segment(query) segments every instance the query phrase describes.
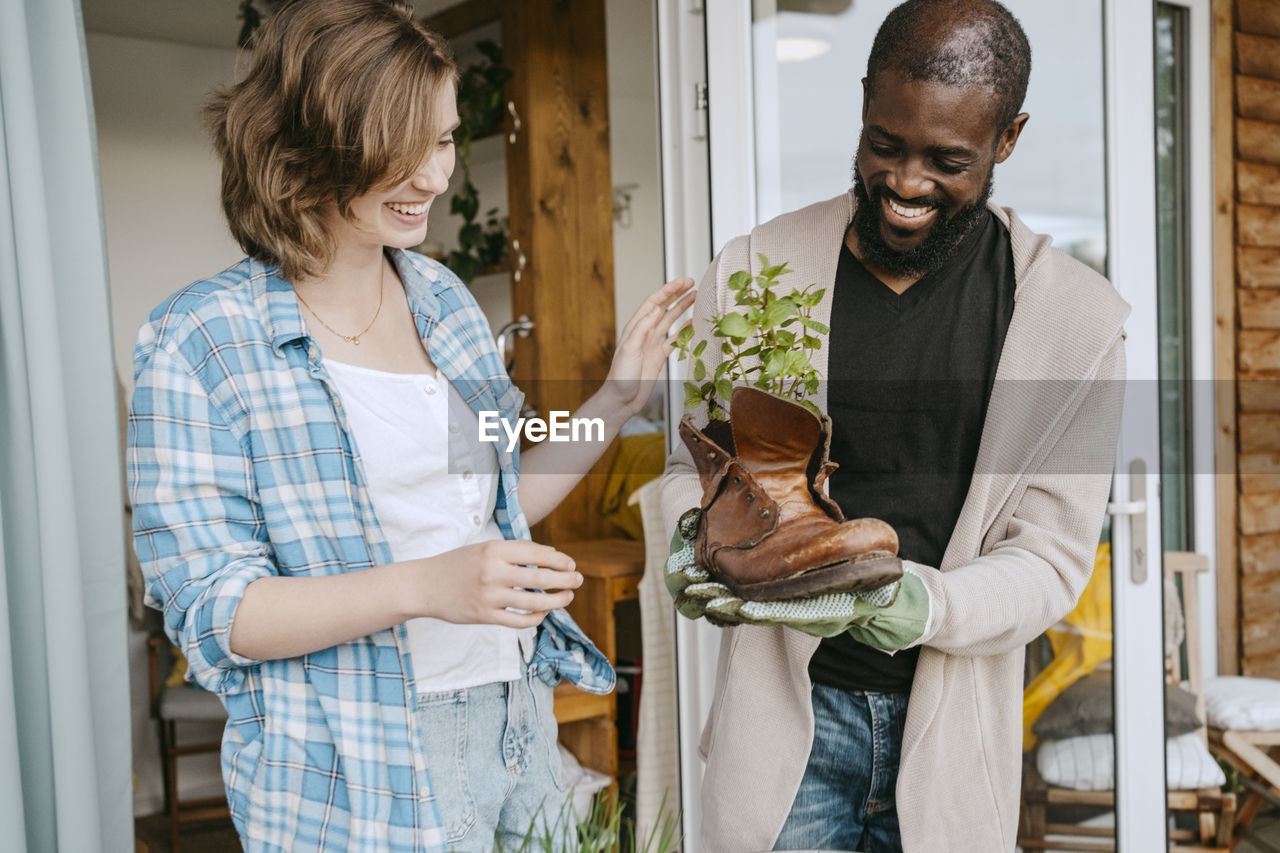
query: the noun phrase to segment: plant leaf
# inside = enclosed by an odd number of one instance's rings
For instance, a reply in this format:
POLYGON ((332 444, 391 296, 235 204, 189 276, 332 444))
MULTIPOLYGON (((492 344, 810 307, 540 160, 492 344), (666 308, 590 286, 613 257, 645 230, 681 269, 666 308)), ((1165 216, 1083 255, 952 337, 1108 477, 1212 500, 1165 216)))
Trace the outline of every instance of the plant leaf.
POLYGON ((795 314, 798 309, 796 304, 790 296, 777 300, 764 309, 763 316, 760 322, 760 326, 765 329, 772 329, 787 318, 795 314))
POLYGON ((686 381, 683 384, 685 395, 684 407, 687 409, 697 408, 702 402, 702 396, 701 391, 698 386, 691 382, 686 381))
POLYGON ((786 353, 783 371, 787 376, 798 376, 802 375, 805 369, 809 367, 808 357, 802 350, 791 350, 786 353))
MULTIPOLYGON (((707 343, 707 339, 701 339, 693 350, 693 356, 700 357, 705 350, 707 343)), ((692 326, 689 326, 688 328, 692 333, 692 326)))
POLYGON ((738 338, 745 338, 752 334, 753 329, 745 316, 736 312, 728 312, 716 323, 715 330, 717 334, 723 337, 738 338))
POLYGON ((693 376, 694 381, 701 382, 706 378, 707 372, 705 364, 700 358, 694 361, 693 376))
POLYGON ((762 353, 762 360, 764 367, 764 376, 771 379, 779 375, 783 370, 787 362, 787 354, 785 350, 779 349, 770 349, 762 353))
POLYGON ((730 290, 736 292, 741 290, 749 285, 751 281, 751 275, 746 271, 739 271, 732 274, 729 279, 727 285, 730 290))
POLYGON ((800 321, 804 326, 821 334, 825 335, 830 333, 830 328, 822 323, 813 320, 803 316, 800 321))
MULTIPOLYGON (((682 328, 677 334, 674 342, 675 346, 682 349, 686 348, 692 339, 695 331, 691 324, 682 328)), ((696 356, 701 354, 700 350, 695 349, 693 354, 696 356)), ((700 342, 700 346, 705 345, 706 341, 704 340, 700 342)))

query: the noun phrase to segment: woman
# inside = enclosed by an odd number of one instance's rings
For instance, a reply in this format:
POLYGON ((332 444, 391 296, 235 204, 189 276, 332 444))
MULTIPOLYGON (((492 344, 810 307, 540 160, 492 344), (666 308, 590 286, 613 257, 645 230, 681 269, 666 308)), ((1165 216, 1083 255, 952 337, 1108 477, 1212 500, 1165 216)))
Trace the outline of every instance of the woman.
MULTIPOLYGON (((298 0, 279 11, 257 35, 255 59, 244 80, 217 95, 206 113, 223 167, 222 201, 232 232, 250 257, 216 276, 181 290, 157 308, 138 334, 128 467, 137 547, 146 574, 149 604, 163 609, 167 632, 189 659, 191 678, 223 698, 229 714, 221 758, 233 820, 248 850, 486 850, 557 818, 564 802, 550 686, 563 677, 594 693, 613 689, 614 671, 563 610, 582 581, 569 556, 528 540, 529 528, 553 509, 596 459, 605 444, 536 447, 521 459, 477 438, 478 412, 495 412, 514 423, 522 398, 505 374, 483 315, 458 279, 436 262, 404 250, 423 241, 432 200, 445 191, 454 163, 456 69, 442 40, 413 21, 409 5, 370 0, 298 0)), ((667 332, 691 301, 692 280, 677 280, 656 291, 623 330, 608 380, 577 414, 604 419, 607 440, 644 403, 668 351, 667 332)))

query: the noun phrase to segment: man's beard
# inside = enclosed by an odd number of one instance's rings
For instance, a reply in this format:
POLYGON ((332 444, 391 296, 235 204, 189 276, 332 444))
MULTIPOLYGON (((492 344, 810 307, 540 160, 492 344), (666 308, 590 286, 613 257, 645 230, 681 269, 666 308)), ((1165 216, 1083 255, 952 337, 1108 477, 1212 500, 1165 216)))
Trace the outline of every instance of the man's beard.
POLYGON ((875 188, 873 196, 869 194, 861 178, 855 157, 853 172, 856 206, 853 223, 863 263, 892 276, 922 276, 938 268, 952 256, 962 240, 984 216, 987 202, 993 189, 993 170, 989 172, 978 201, 957 211, 954 215, 947 217, 945 208, 939 210, 938 220, 930 229, 920 245, 912 249, 900 250, 890 247, 881 236, 882 187, 875 188))

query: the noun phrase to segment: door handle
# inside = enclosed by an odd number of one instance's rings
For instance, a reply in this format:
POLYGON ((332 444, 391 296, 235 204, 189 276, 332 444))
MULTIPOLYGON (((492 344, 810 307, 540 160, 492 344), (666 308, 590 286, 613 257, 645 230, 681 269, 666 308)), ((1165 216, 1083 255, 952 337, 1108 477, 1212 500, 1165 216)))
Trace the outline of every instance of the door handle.
POLYGON ((1133 459, 1129 467, 1130 489, 1130 500, 1121 502, 1109 502, 1105 510, 1112 516, 1128 516, 1130 521, 1131 579, 1134 584, 1139 585, 1146 582, 1149 572, 1149 555, 1147 549, 1148 513, 1149 507, 1146 499, 1147 489, 1147 470, 1145 461, 1141 459, 1133 459))
POLYGON ((511 126, 512 128, 508 135, 508 140, 509 144, 515 144, 522 126, 522 123, 514 100, 508 100, 507 105, 507 110, 512 122, 511 126))
POLYGON ((510 347, 510 340, 513 335, 517 335, 522 338, 528 338, 534 328, 534 322, 526 315, 522 315, 501 327, 496 336, 496 342, 499 355, 508 372, 514 363, 514 353, 510 347))
POLYGON ((513 281, 517 283, 521 281, 522 275, 527 265, 527 257, 521 249, 519 238, 511 240, 511 249, 514 254, 513 263, 513 281))

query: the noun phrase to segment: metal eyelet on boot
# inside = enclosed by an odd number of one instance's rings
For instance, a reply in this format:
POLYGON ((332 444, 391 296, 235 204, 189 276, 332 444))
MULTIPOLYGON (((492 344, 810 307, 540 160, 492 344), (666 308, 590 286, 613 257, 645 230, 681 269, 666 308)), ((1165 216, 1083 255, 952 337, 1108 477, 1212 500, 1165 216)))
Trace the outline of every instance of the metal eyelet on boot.
POLYGON ((741 477, 735 475, 733 478, 733 485, 737 485, 741 484, 741 477))
POLYGON ((750 503, 754 502, 755 498, 755 494, 748 492, 745 497, 747 502, 750 503))
POLYGON ((770 514, 768 509, 762 509, 760 512, 760 517, 763 519, 767 519, 770 514))

